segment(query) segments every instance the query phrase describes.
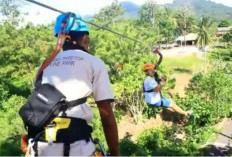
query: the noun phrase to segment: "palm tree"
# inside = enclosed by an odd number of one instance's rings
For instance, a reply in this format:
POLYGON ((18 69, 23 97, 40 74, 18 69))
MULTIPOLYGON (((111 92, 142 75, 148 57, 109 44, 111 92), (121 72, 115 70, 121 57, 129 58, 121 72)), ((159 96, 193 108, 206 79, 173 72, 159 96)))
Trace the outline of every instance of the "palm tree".
POLYGON ((197 44, 205 51, 206 46, 207 46, 211 43, 212 39, 211 40, 212 36, 213 32, 212 33, 213 22, 210 18, 206 17, 205 17, 201 18, 201 19, 198 26, 198 35, 197 44))

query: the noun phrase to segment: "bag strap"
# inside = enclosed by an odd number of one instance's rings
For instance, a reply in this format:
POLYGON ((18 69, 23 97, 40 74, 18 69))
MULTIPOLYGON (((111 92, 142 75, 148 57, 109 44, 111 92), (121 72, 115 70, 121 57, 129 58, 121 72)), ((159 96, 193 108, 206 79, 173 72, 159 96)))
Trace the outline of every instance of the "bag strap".
POLYGON ((58 39, 54 50, 50 57, 45 60, 38 71, 37 75, 36 76, 36 80, 39 78, 43 71, 54 59, 60 51, 63 45, 65 40, 66 40, 67 36, 68 35, 62 34, 60 33, 58 37, 58 39))
POLYGON ((42 73, 45 68, 51 63, 60 51, 61 50, 66 39, 66 38, 70 40, 71 40, 71 37, 68 35, 66 35, 67 31, 68 30, 65 30, 67 25, 67 21, 68 21, 70 16, 72 15, 71 13, 67 13, 64 18, 61 25, 61 31, 58 35, 58 37, 55 48, 53 52, 50 57, 45 60, 38 71, 37 75, 36 76, 36 81, 42 73))
POLYGON ((73 107, 84 103, 87 101, 87 97, 85 97, 71 101, 67 102, 67 104, 65 104, 69 107, 73 107))

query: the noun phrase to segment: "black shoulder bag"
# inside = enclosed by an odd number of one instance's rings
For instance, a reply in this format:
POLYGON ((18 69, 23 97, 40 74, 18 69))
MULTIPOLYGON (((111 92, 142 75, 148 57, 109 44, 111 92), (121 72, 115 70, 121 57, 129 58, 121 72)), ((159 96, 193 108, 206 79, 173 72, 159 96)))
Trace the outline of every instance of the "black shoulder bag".
POLYGON ((23 121, 26 126, 31 126, 37 128, 41 128, 45 126, 51 122, 58 114, 65 105, 65 96, 58 90, 53 86, 49 84, 42 84, 42 85, 35 88, 28 100, 20 109, 19 113, 23 121))

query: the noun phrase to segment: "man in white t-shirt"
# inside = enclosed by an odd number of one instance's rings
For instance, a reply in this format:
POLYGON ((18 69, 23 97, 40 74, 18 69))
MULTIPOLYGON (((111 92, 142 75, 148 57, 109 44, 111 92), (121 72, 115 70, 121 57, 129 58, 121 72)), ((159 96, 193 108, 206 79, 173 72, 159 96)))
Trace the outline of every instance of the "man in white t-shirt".
POLYGON ((166 107, 171 109, 172 111, 177 112, 186 116, 192 114, 192 111, 185 111, 175 104, 174 101, 168 99, 160 95, 162 94, 160 93, 163 85, 165 83, 166 79, 165 77, 162 77, 160 82, 157 82, 154 77, 155 73, 155 69, 156 70, 154 65, 149 63, 144 65, 143 70, 146 74, 147 76, 143 84, 144 92, 145 96, 145 100, 148 105, 155 107, 166 107))
MULTIPOLYGON (((71 17, 68 19, 67 28, 69 28, 68 33, 71 39, 65 41, 63 47, 63 51, 59 53, 49 65, 43 71, 41 81, 42 84, 48 83, 54 86, 66 96, 67 101, 71 101, 92 95, 93 95, 95 101, 99 110, 103 127, 109 150, 110 155, 115 156, 119 155, 117 126, 114 115, 112 110, 111 103, 114 99, 113 93, 111 88, 107 70, 102 60, 88 53, 89 35, 88 28, 84 21, 78 20, 81 17, 78 15, 74 15, 78 18, 71 17)), ((37 156, 63 156, 66 148, 62 142, 58 142, 38 141, 36 149, 37 156)), ((93 154, 95 150, 95 145, 91 139, 91 137, 84 140, 77 140, 69 145, 68 152, 68 156, 89 156, 93 154)), ((68 109, 66 113, 68 117, 85 120, 87 123, 92 122, 93 114, 91 109, 86 102, 68 109)), ((65 17, 65 13, 57 17, 55 28, 56 37, 61 30, 61 24, 65 17)), ((79 132, 74 130, 74 133, 66 136, 75 138, 77 133, 79 132)), ((79 129, 82 127, 75 126, 79 129)), ((59 116, 61 116, 61 112, 59 116)))

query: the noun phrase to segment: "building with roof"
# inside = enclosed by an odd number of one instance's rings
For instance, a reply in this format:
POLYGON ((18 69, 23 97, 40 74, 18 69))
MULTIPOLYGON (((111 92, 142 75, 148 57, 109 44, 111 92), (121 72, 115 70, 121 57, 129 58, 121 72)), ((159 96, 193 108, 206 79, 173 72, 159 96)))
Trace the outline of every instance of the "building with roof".
POLYGON ((184 36, 180 36, 175 40, 178 45, 185 45, 185 41, 186 41, 186 45, 196 45, 197 41, 198 35, 194 33, 190 33, 184 36))
POLYGON ((219 37, 224 35, 228 33, 232 28, 232 26, 228 27, 218 27, 217 32, 217 36, 219 37))

